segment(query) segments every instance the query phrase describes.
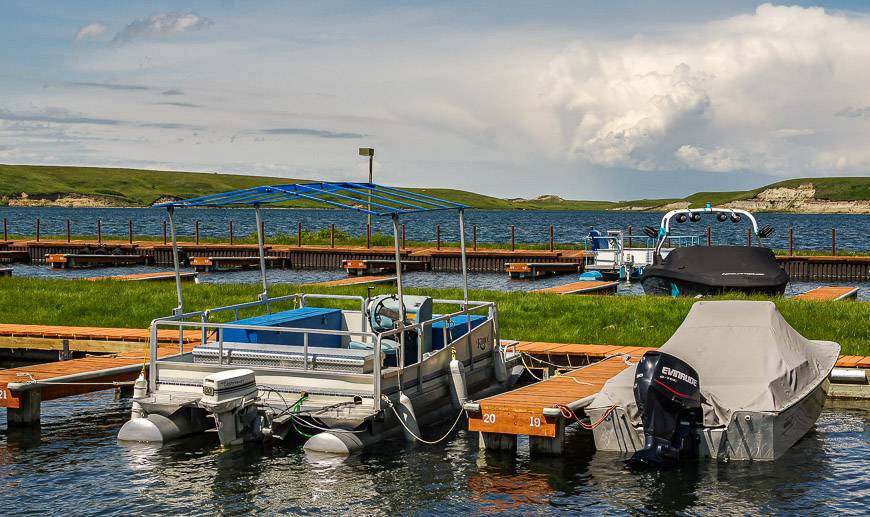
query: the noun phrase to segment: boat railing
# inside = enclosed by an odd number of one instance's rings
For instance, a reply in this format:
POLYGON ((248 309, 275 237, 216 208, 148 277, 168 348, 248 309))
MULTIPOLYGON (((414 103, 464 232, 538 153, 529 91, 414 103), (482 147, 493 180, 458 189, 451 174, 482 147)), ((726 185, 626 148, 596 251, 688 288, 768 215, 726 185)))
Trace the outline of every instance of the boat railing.
MULTIPOLYGON (((199 330, 202 336, 212 335, 216 336, 217 345, 218 367, 232 367, 224 364, 224 330, 229 329, 252 330, 285 333, 302 334, 302 370, 307 371, 312 368, 309 353, 310 335, 330 335, 373 343, 373 393, 375 409, 380 410, 381 381, 382 375, 382 339, 394 337, 406 331, 419 329, 422 334, 427 327, 431 328, 436 323, 464 315, 466 326, 466 341, 470 358, 472 351, 471 335, 472 325, 470 316, 474 313, 486 309, 488 318, 494 321, 494 348, 499 343, 497 309, 495 302, 485 302, 453 300, 432 300, 436 304, 453 304, 461 306, 460 310, 380 333, 372 332, 364 327, 360 330, 334 330, 299 327, 282 327, 207 321, 208 317, 216 313, 258 306, 262 302, 249 302, 203 311, 191 312, 153 320, 151 326, 151 337, 149 379, 149 389, 152 393, 156 391, 157 381, 157 336, 159 327, 173 327, 178 329, 179 335, 183 337, 184 329, 192 329, 199 330)), ((365 326, 365 299, 359 296, 310 294, 312 295, 291 295, 272 299, 273 303, 281 298, 285 301, 298 298, 303 305, 309 299, 334 299, 360 301, 362 305, 362 321, 365 326)), ((442 329, 445 348, 449 342, 447 325, 442 329)), ((418 347, 417 363, 423 363, 423 347, 418 347)), ((184 353, 183 338, 179 345, 179 353, 184 353)), ((418 375, 422 375, 422 370, 418 368, 418 375)))

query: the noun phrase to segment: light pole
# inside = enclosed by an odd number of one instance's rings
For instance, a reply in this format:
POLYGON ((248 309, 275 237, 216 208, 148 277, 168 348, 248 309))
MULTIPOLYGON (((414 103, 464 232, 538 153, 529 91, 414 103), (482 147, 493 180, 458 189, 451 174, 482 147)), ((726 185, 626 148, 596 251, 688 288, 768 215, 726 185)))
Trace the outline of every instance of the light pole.
MULTIPOLYGON (((373 164, 374 148, 359 148, 359 156, 369 156, 369 171, 368 182, 371 183, 373 182, 373 164)), ((369 189, 368 200, 368 210, 371 211, 371 192, 369 189)), ((368 217, 368 228, 371 228, 372 218, 371 214, 369 212, 368 217)))

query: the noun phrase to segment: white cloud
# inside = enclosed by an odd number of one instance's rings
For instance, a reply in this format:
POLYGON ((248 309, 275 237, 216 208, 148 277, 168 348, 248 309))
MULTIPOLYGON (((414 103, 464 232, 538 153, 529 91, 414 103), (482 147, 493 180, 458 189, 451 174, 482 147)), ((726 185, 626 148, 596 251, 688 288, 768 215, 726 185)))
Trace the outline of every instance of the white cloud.
POLYGON ((201 30, 210 26, 211 21, 194 13, 171 12, 155 14, 149 17, 135 20, 113 38, 113 43, 122 43, 141 38, 165 37, 185 32, 201 30))
POLYGON ((97 22, 96 22, 83 26, 79 29, 74 37, 74 41, 80 41, 86 38, 95 38, 104 34, 107 28, 104 24, 97 22))
MULTIPOLYGON (((751 169, 767 173, 814 173, 812 163, 838 164, 841 168, 870 166, 859 158, 864 153, 849 153, 841 160, 834 159, 844 143, 837 135, 863 146, 846 120, 863 116, 868 99, 866 85, 870 77, 870 22, 866 16, 828 13, 824 9, 763 5, 750 14, 704 24, 697 28, 685 27, 624 40, 575 43, 560 53, 550 63, 543 80, 543 99, 564 122, 566 150, 580 159, 599 166, 652 170, 696 169, 706 171, 735 171, 751 169)), ((861 128, 866 141, 870 128, 861 128)))

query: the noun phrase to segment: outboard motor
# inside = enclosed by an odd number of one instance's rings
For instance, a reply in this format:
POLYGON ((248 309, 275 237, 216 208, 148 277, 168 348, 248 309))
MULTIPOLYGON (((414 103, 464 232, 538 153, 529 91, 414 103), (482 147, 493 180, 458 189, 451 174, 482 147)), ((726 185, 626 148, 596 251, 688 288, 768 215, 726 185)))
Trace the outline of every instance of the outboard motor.
POLYGON ((697 372, 685 362, 671 355, 657 351, 651 351, 644 354, 637 366, 633 391, 636 402, 641 412, 645 439, 644 448, 636 452, 629 461, 632 465, 661 466, 675 463, 683 458, 697 457, 698 452, 696 430, 702 422, 701 397, 697 372))

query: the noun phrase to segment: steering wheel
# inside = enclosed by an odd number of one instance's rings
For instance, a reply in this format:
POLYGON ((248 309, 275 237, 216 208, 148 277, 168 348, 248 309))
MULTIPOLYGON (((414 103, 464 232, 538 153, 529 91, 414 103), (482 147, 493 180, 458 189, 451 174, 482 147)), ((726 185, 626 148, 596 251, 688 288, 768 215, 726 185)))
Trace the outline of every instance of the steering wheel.
POLYGON ((399 311, 386 307, 385 302, 388 300, 399 300, 394 294, 390 296, 382 298, 375 303, 370 312, 370 317, 373 329, 382 330, 393 330, 396 326, 396 322, 400 319, 400 315, 399 311))

